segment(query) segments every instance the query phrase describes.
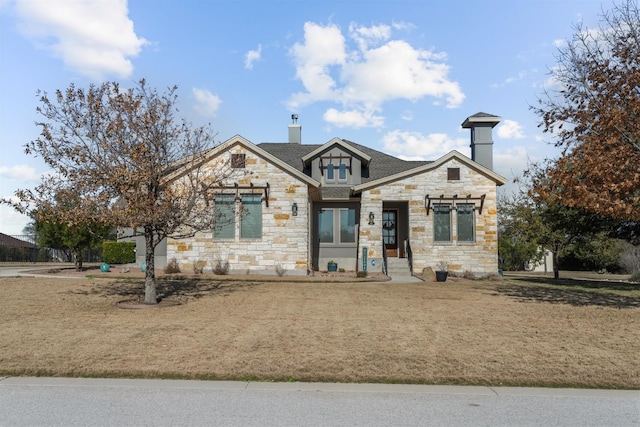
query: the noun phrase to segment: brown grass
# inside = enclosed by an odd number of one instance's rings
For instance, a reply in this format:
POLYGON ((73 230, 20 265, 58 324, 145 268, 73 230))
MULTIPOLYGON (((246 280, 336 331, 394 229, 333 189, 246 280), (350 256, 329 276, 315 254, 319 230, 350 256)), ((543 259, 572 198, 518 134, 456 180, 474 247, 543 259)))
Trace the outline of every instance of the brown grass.
POLYGON ((140 293, 141 280, 125 281, 108 278, 60 279, 0 278, 0 373, 7 375, 116 376, 179 378, 418 383, 596 387, 640 389, 640 290, 636 287, 616 283, 576 282, 560 284, 513 279, 493 282, 454 278, 444 283, 324 283, 292 279, 267 282, 208 277, 163 280, 161 295, 183 304, 160 309, 129 310, 116 308, 116 302, 133 298, 140 293))

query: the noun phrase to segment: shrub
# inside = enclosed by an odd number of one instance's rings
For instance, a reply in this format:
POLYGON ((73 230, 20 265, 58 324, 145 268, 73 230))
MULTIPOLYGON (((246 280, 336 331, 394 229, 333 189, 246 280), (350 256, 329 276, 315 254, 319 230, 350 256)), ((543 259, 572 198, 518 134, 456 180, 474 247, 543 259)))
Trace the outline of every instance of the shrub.
POLYGON ((365 270, 360 270, 362 271, 357 271, 356 276, 357 277, 359 278, 363 278, 367 277, 367 271, 365 270))
POLYGON ((217 275, 224 275, 228 274, 230 267, 229 262, 227 261, 217 260, 215 261, 214 262, 213 273, 217 275))
POLYGON ((463 278, 473 280, 477 279, 474 273, 468 270, 465 270, 463 274, 463 278))
POLYGON ((282 276, 286 273, 287 270, 283 267, 282 266, 281 264, 277 264, 275 268, 276 274, 281 277, 282 276))
POLYGON ((136 262, 135 253, 136 242, 120 242, 108 241, 102 243, 102 261, 108 264, 123 264, 132 263, 136 262))
POLYGON ((194 274, 202 274, 206 265, 206 261, 202 260, 199 260, 193 263, 193 268, 194 274))
POLYGON ((181 270, 177 261, 176 258, 172 258, 169 262, 165 268, 165 274, 172 274, 179 273, 182 271, 181 270))
POLYGON ((637 271, 633 273, 629 279, 629 281, 633 282, 640 283, 640 270, 637 270, 637 271))

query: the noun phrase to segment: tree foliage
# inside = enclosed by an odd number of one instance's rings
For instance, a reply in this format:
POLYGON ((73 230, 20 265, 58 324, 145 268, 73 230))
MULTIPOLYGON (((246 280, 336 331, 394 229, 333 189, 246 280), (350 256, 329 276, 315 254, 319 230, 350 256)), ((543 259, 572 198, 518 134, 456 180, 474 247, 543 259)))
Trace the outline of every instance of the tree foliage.
POLYGON ((576 25, 574 37, 557 54, 557 65, 550 72, 557 89, 549 89, 538 100, 538 106, 532 108, 541 119, 540 126, 556 137, 556 145, 563 148, 560 158, 547 166, 544 175, 550 181, 544 185, 535 182, 541 195, 551 202, 558 201, 570 207, 579 207, 604 216, 640 222, 640 14, 636 0, 626 0, 614 6, 612 10, 603 12, 598 30, 589 30, 582 24, 576 25))
POLYGON ((41 106, 36 109, 43 119, 36 124, 41 128, 41 137, 25 145, 25 153, 42 157, 54 172, 33 190, 21 190, 16 193, 21 202, 14 207, 24 211, 35 210, 46 213, 58 194, 64 193, 76 195, 74 203, 57 212, 57 219, 71 227, 91 221, 131 229, 145 237, 146 255, 145 303, 156 304, 156 287, 154 263, 154 249, 166 236, 183 237, 213 226, 213 210, 207 205, 217 184, 230 176, 232 171, 226 163, 206 163, 208 151, 214 144, 214 135, 208 127, 197 127, 177 118, 177 87, 171 87, 164 94, 148 87, 142 80, 131 89, 122 89, 118 83, 108 83, 83 89, 72 84, 64 91, 58 90, 52 98, 45 92, 39 92, 41 106))
POLYGON ((113 230, 111 226, 90 220, 69 222, 64 219, 64 213, 68 207, 77 203, 78 199, 75 194, 60 192, 52 204, 41 204, 39 208, 31 213, 34 218, 33 227, 34 233, 37 237, 38 244, 43 247, 62 250, 71 255, 77 271, 81 271, 83 267, 82 251, 86 249, 93 249, 98 248, 100 243, 110 235, 113 230))

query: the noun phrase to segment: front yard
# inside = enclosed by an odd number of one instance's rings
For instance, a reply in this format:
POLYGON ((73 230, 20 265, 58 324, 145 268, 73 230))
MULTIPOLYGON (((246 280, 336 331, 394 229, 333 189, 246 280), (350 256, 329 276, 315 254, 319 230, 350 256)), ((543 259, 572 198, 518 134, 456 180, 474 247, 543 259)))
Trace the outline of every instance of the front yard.
POLYGON ((636 285, 613 282, 570 281, 559 284, 514 277, 500 281, 476 281, 454 278, 444 283, 331 283, 290 278, 265 282, 249 276, 241 280, 208 275, 177 278, 163 277, 160 295, 182 304, 159 309, 130 310, 115 307, 117 302, 138 296, 142 285, 141 279, 122 280, 96 277, 73 279, 0 278, 0 375, 100 376, 360 382, 388 382, 620 388, 640 389, 640 288, 636 285))

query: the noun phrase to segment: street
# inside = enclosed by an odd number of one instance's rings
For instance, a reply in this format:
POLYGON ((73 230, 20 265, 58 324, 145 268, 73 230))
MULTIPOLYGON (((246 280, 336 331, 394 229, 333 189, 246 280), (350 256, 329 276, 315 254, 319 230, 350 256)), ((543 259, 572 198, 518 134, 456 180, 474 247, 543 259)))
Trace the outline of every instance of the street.
POLYGON ((0 424, 11 426, 54 425, 175 425, 266 426, 324 426, 339 425, 362 426, 407 426, 430 425, 465 426, 640 426, 640 391, 487 387, 366 384, 237 382, 158 380, 7 377, 0 380, 0 424))

